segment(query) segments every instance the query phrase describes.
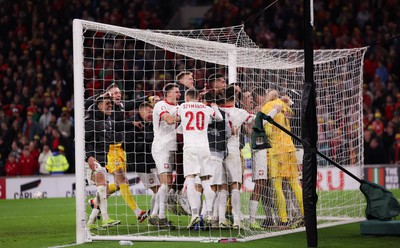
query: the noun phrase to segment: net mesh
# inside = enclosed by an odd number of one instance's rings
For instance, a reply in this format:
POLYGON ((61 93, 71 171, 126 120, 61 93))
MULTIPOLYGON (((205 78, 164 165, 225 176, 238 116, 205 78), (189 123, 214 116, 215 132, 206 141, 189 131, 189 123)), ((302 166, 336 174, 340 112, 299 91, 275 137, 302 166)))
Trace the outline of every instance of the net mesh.
MULTIPOLYGON (((245 34, 243 26, 239 26, 201 30, 143 30, 131 29, 92 22, 83 21, 83 37, 74 37, 83 41, 82 53, 83 57, 83 72, 83 80, 85 105, 90 105, 92 99, 113 83, 117 84, 123 93, 122 97, 125 108, 124 118, 121 122, 131 121, 137 113, 138 99, 147 96, 158 96, 163 99, 163 88, 168 82, 173 82, 180 71, 192 71, 198 90, 207 86, 207 79, 211 74, 220 73, 231 83, 241 87, 241 95, 237 102, 240 107, 251 113, 260 112, 262 104, 256 101, 256 95, 266 95, 267 90, 276 90, 280 96, 288 96, 293 103, 290 107, 292 113, 285 118, 290 124, 291 132, 300 137, 300 110, 302 90, 304 78, 304 52, 298 50, 261 49, 245 34)), ((336 162, 348 168, 359 177, 363 177, 362 98, 362 67, 365 48, 336 50, 314 50, 314 78, 316 85, 318 129, 318 149, 336 162)), ((120 225, 102 230, 90 230, 93 239, 146 239, 151 238, 155 240, 201 240, 209 238, 237 237, 244 240, 248 240, 295 231, 302 227, 291 226, 283 228, 278 224, 282 221, 279 207, 284 207, 289 220, 298 219, 302 214, 290 180, 283 180, 282 187, 287 206, 278 203, 276 195, 275 179, 271 179, 262 192, 267 208, 267 214, 260 203, 257 208, 256 221, 266 227, 262 230, 256 230, 249 225, 250 198, 253 190, 251 150, 249 145, 252 126, 243 131, 245 144, 242 150, 243 164, 243 184, 241 192, 241 209, 243 217, 243 227, 238 230, 217 228, 204 230, 200 225, 197 229, 186 229, 190 216, 168 211, 167 216, 177 228, 156 229, 145 222, 141 223, 137 221, 133 212, 121 197, 121 192, 116 192, 107 199, 110 217, 123 221, 120 225), (265 225, 266 216, 271 216, 273 225, 265 225)), ((357 191, 358 185, 321 158, 318 158, 318 189, 319 199, 317 208, 319 226, 336 224, 354 220, 363 217, 364 201, 362 194, 357 191)), ((135 153, 152 141, 146 140, 140 143, 134 139, 134 128, 125 128, 119 132, 124 136, 125 150, 127 157, 128 178, 134 198, 141 208, 146 210, 151 208, 152 192, 143 186, 136 172, 135 153)), ((301 171, 301 144, 294 142, 297 155, 296 167, 301 171)), ((95 191, 92 185, 86 188, 86 197, 91 198, 95 191)), ((109 182, 115 180, 109 175, 109 182)), ((88 206, 87 215, 91 212, 88 206)), ((85 142, 83 138, 77 142, 85 142)))

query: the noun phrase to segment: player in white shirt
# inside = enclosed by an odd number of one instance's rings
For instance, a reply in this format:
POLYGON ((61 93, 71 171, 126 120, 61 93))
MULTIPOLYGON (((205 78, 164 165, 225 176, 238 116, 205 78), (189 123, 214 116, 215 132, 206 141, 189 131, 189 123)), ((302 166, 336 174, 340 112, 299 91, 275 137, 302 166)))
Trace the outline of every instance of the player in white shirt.
MULTIPOLYGON (((228 140, 228 155, 225 161, 225 168, 227 175, 227 181, 230 186, 232 206, 232 212, 234 219, 233 228, 237 229, 241 228, 241 216, 240 193, 240 189, 242 182, 243 173, 242 172, 242 163, 240 153, 240 143, 239 139, 241 127, 242 124, 249 124, 254 121, 255 116, 247 112, 246 110, 235 107, 235 86, 228 86, 225 92, 226 101, 225 106, 220 106, 220 109, 226 113, 232 130, 232 135, 228 140)), ((226 184, 221 186, 219 207, 222 207, 226 198, 224 197, 228 188, 226 184)), ((224 221, 221 220, 224 216, 220 216, 220 227, 224 225, 224 221)))
MULTIPOLYGON (((254 184, 254 189, 250 195, 249 214, 250 229, 255 230, 264 230, 256 220, 256 216, 258 209, 260 199, 266 216, 264 223, 273 223, 273 217, 271 213, 271 208, 274 212, 274 202, 272 194, 273 193, 268 186, 267 149, 251 149, 252 157, 252 180, 254 184)), ((256 114, 261 111, 262 106, 269 100, 268 95, 268 91, 262 88, 255 88, 252 93, 248 92, 247 96, 244 95, 242 103, 244 108, 245 108, 251 113, 256 114)), ((253 130, 247 130, 250 136, 253 130)))
POLYGON ((179 121, 179 119, 176 115, 178 101, 181 95, 177 84, 169 83, 164 88, 164 99, 155 104, 153 112, 153 117, 154 139, 152 145, 152 155, 157 167, 157 171, 160 176, 160 181, 161 185, 158 190, 153 210, 149 219, 149 223, 160 228, 166 227, 168 228, 172 228, 172 226, 166 219, 165 213, 167 196, 169 188, 172 183, 172 177, 174 158, 174 154, 176 150, 176 130, 175 123, 179 121))
POLYGON ((211 118, 221 121, 223 118, 216 104, 214 104, 210 107, 200 102, 199 101, 199 93, 194 89, 188 89, 185 94, 185 102, 180 105, 178 109, 178 115, 181 120, 181 127, 183 135, 184 146, 183 147, 183 169, 187 187, 187 192, 190 208, 191 206, 192 217, 188 227, 188 229, 200 221, 199 212, 200 204, 200 193, 195 190, 195 177, 199 176, 202 182, 203 191, 205 195, 206 207, 207 214, 211 222, 212 207, 215 196, 215 194, 211 189, 209 179, 213 172, 213 168, 211 165, 210 151, 207 131, 211 118))

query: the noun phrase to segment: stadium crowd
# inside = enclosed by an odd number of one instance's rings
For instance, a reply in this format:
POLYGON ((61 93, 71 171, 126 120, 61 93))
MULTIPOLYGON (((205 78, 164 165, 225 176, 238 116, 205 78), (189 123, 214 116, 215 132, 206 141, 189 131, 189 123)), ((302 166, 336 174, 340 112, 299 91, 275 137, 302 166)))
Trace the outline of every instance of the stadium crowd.
MULTIPOLYGON (((0 174, 9 176, 41 174, 50 173, 45 169, 44 156, 49 156, 48 152, 64 153, 69 165, 64 172, 74 173, 74 123, 72 45, 72 19, 77 18, 141 29, 163 29, 171 16, 172 1, 150 0, 122 1, 112 0, 66 1, 62 0, 48 1, 22 0, 24 1, 0 1, 0 8, 0 165, 0 174)), ((400 159, 400 40, 396 37, 400 28, 400 5, 397 0, 381 0, 355 1, 333 0, 328 1, 314 0, 315 11, 314 44, 316 49, 348 48, 369 46, 365 56, 363 93, 364 111, 364 140, 365 164, 398 163, 400 159)), ((216 1, 187 1, 187 4, 208 3, 210 8, 200 22, 193 22, 191 28, 206 28, 237 25, 244 22, 246 32, 260 47, 269 48, 302 49, 302 1, 286 0, 278 1, 259 15, 256 14, 270 4, 259 0, 248 1, 238 0, 218 0, 216 1)))

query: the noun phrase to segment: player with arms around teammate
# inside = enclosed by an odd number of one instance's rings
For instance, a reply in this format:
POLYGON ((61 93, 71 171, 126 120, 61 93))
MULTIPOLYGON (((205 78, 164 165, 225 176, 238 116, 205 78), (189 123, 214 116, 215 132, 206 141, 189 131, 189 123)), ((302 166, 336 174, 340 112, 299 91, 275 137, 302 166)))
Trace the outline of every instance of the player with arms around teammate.
MULTIPOLYGON (((215 195, 214 198, 214 203, 212 208, 213 212, 211 223, 211 227, 214 228, 219 228, 220 219, 222 223, 226 222, 225 216, 227 196, 227 192, 225 187, 225 197, 220 206, 219 202, 220 194, 218 193, 221 189, 221 185, 225 185, 227 184, 225 172, 223 164, 228 154, 227 142, 231 135, 231 130, 227 116, 224 111, 220 110, 221 114, 223 118, 223 121, 218 121, 214 120, 209 124, 208 129, 208 136, 211 158, 211 162, 213 169, 211 180, 211 188, 215 195), (220 214, 219 211, 223 211, 220 214), (219 216, 224 216, 220 218, 219 217, 219 216)), ((214 102, 222 106, 225 102, 222 95, 217 95, 213 92, 207 92, 204 96, 204 103, 208 105, 214 102)), ((223 225, 222 228, 226 228, 226 225, 223 225)), ((206 223, 209 225, 210 223, 206 223)))
POLYGON ((135 122, 141 125, 136 125, 134 129, 126 133, 126 147, 129 152, 127 156, 129 168, 130 171, 135 171, 145 186, 145 187, 153 191, 152 205, 152 209, 154 209, 155 199, 156 194, 160 185, 155 163, 151 153, 152 142, 154 138, 152 118, 153 112, 153 105, 148 102, 144 102, 139 106, 138 113, 131 118, 128 122, 135 122))
MULTIPOLYGON (((228 140, 228 155, 225 161, 225 168, 227 175, 227 181, 230 187, 232 206, 232 211, 234 219, 233 228, 237 229, 241 228, 241 217, 240 190, 242 182, 242 166, 239 136, 240 138, 241 126, 244 124, 249 124, 253 121, 255 116, 247 112, 246 110, 235 107, 235 86, 231 85, 226 88, 225 95, 226 101, 225 106, 220 107, 227 115, 227 117, 232 129, 232 135, 228 140)), ((220 207, 223 201, 226 201, 226 191, 228 188, 226 184, 221 186, 220 196, 220 207)), ((220 228, 221 227, 227 226, 226 221, 221 220, 225 215, 225 213, 222 217, 220 213, 220 228)))
MULTIPOLYGON (((260 198, 266 216, 265 223, 272 224, 273 222, 273 218, 271 210, 274 210, 273 197, 273 191, 268 189, 269 185, 267 162, 267 149, 251 149, 252 159, 252 180, 254 183, 254 190, 251 192, 249 208, 249 212, 250 228, 253 230, 261 230, 263 229, 257 221, 256 223, 256 216, 260 198)), ((255 114, 261 111, 262 105, 263 107, 268 100, 267 90, 260 88, 255 88, 252 93, 246 92, 243 96, 242 102, 245 109, 251 113, 255 114)), ((250 135, 252 131, 247 129, 247 133, 250 135)))
POLYGON ((155 162, 160 179, 161 186, 159 188, 155 200, 155 205, 158 205, 158 208, 153 208, 151 215, 149 219, 149 223, 157 227, 162 227, 173 228, 166 218, 166 205, 167 195, 172 182, 172 177, 174 158, 177 147, 175 123, 179 120, 176 115, 178 101, 181 95, 177 84, 170 83, 164 86, 164 99, 155 104, 153 112, 153 121, 154 139, 152 145, 152 155, 155 162))
POLYGON ((199 212, 200 204, 200 197, 195 188, 195 176, 199 176, 202 182, 203 191, 205 195, 207 218, 211 223, 211 218, 213 202, 215 197, 215 193, 211 189, 209 177, 213 174, 213 169, 211 163, 211 157, 207 132, 209 123, 211 118, 215 118, 218 122, 223 120, 222 115, 218 109, 218 106, 214 103, 209 107, 199 101, 199 93, 194 89, 190 89, 186 91, 185 98, 185 103, 181 104, 178 109, 178 114, 181 119, 181 126, 184 140, 183 155, 184 174, 186 181, 188 198, 192 213, 192 217, 188 226, 190 228, 200 221, 199 212))
POLYGON ((119 89, 114 87, 114 93, 107 92, 97 98, 96 99, 96 104, 92 105, 88 110, 85 119, 85 126, 86 130, 85 135, 86 144, 87 144, 86 150, 88 161, 93 157, 97 160, 102 162, 101 165, 106 167, 107 171, 114 176, 114 183, 108 184, 107 191, 107 196, 119 190, 125 202, 132 210, 137 217, 140 223, 147 217, 147 211, 142 211, 137 205, 130 191, 128 181, 126 177, 126 160, 123 146, 125 131, 127 127, 133 127, 133 124, 128 125, 124 118, 124 113, 123 109, 118 107, 113 101, 120 93, 119 89), (97 99, 102 99, 104 98, 110 98, 110 103, 107 103, 107 111, 110 107, 109 113, 101 115, 97 109, 99 105, 97 99))
POLYGON ((93 208, 86 226, 91 229, 98 227, 95 223, 98 214, 101 210, 102 218, 102 226, 106 227, 119 224, 121 221, 109 218, 107 207, 107 184, 105 167, 107 163, 106 156, 106 146, 108 142, 103 139, 107 136, 110 137, 111 133, 105 130, 110 130, 110 121, 112 110, 111 95, 107 93, 99 96, 92 107, 92 111, 85 117, 85 127, 86 153, 88 168, 86 168, 87 178, 91 183, 94 183, 97 187, 96 197, 99 208, 93 208))
MULTIPOLYGON (((272 180, 275 191, 276 202, 280 219, 280 224, 284 226, 288 226, 288 217, 286 207, 286 201, 282 187, 282 180, 287 179, 295 195, 295 196, 300 208, 301 214, 304 215, 302 196, 302 190, 298 180, 299 175, 297 165, 296 150, 292 138, 287 134, 272 124, 268 123, 264 125, 266 134, 270 141, 272 147, 268 151, 268 162, 269 176, 272 180)), ((271 116, 279 125, 290 131, 290 117, 292 114, 292 110, 289 105, 292 101, 286 96, 278 97, 278 92, 275 90, 271 90, 268 94, 269 101, 262 107, 262 112, 267 115, 271 116)))

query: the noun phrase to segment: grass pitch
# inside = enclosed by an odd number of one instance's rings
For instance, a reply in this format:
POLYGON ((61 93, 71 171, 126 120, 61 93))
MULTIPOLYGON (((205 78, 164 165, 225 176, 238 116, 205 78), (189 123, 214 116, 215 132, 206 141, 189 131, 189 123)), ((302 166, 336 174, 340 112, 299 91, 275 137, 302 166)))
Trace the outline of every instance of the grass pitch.
MULTIPOLYGON (((75 199, 69 198, 57 198, 53 199, 46 199, 36 200, 32 199, 10 200, 4 200, 0 201, 0 247, 12 248, 17 247, 114 247, 120 247, 118 241, 97 241, 80 245, 75 245, 75 199)), ((364 248, 375 247, 397 247, 400 242, 400 236, 361 236, 359 230, 359 223, 344 225, 328 228, 320 229, 318 232, 319 247, 360 247, 364 248)), ((230 246, 251 248, 256 247, 280 248, 283 247, 307 247, 305 232, 298 233, 242 243, 229 243, 225 244, 221 243, 179 242, 134 242, 134 246, 147 247, 180 248, 189 247, 193 248, 204 247, 225 247, 230 246)), ((400 199, 400 190, 391 190, 400 199)))

